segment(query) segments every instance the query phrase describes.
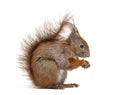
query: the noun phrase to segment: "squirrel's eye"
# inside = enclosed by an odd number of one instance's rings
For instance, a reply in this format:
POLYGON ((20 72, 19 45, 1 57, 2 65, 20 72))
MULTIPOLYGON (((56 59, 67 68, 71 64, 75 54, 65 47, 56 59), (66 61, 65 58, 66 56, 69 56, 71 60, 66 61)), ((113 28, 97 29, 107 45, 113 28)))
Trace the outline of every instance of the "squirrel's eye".
POLYGON ((84 45, 81 44, 80 47, 82 50, 84 47, 84 45))

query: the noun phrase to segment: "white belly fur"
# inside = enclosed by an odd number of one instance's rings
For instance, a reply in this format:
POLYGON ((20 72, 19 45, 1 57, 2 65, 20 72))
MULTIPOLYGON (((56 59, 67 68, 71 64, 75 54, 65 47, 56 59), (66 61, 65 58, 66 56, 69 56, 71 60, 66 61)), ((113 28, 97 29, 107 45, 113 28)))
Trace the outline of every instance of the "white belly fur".
POLYGON ((61 82, 63 78, 64 70, 60 70, 59 74, 58 72, 58 77, 57 82, 61 82))

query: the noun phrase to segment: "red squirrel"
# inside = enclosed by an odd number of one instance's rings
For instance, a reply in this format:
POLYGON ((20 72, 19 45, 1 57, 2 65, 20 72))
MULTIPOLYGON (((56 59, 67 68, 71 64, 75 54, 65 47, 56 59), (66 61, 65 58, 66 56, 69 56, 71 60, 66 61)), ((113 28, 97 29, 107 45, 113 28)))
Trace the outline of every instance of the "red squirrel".
POLYGON ((74 83, 66 84, 64 84, 64 82, 67 76, 67 72, 68 70, 72 70, 77 68, 80 66, 84 68, 86 68, 90 67, 90 65, 88 61, 82 59, 81 61, 79 58, 80 57, 84 58, 85 57, 89 57, 90 55, 89 47, 87 43, 80 35, 75 25, 70 22, 70 21, 72 18, 73 17, 68 14, 67 13, 59 23, 60 24, 58 26, 56 22, 53 26, 49 23, 45 23, 44 28, 37 31, 35 38, 29 36, 28 39, 29 40, 24 40, 25 44, 23 46, 23 53, 20 59, 22 66, 22 68, 26 70, 30 78, 36 87, 40 88, 49 89, 61 89, 74 87, 78 87, 78 84, 74 83))

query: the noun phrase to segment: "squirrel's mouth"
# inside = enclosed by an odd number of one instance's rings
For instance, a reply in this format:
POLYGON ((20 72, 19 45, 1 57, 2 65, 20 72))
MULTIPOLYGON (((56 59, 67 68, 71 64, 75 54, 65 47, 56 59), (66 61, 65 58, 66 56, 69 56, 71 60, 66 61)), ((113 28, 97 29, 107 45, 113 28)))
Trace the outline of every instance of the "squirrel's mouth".
POLYGON ((90 53, 88 52, 81 52, 79 56, 78 54, 78 57, 83 57, 81 58, 90 57, 90 53))
POLYGON ((75 56, 74 59, 78 60, 82 60, 87 58, 89 57, 83 57, 75 56))
POLYGON ((75 56, 74 59, 78 60, 80 58, 77 56, 75 56))

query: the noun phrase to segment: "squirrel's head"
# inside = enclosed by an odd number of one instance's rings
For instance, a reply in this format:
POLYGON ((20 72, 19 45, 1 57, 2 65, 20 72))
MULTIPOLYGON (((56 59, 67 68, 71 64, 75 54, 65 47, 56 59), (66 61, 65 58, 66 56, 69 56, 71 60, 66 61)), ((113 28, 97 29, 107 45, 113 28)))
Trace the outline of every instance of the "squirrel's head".
POLYGON ((80 35, 77 29, 78 28, 75 28, 72 33, 71 33, 69 38, 70 42, 71 49, 73 50, 76 55, 76 56, 81 57, 89 57, 90 55, 89 47, 87 43, 80 35))
POLYGON ((68 42, 72 51, 74 52, 77 57, 89 57, 90 55, 89 47, 87 43, 80 35, 77 28, 76 29, 75 25, 69 22, 68 22, 64 23, 64 24, 61 31, 61 35, 63 38, 64 40, 65 38, 68 42))

